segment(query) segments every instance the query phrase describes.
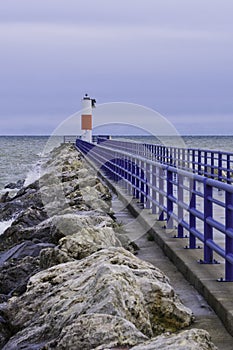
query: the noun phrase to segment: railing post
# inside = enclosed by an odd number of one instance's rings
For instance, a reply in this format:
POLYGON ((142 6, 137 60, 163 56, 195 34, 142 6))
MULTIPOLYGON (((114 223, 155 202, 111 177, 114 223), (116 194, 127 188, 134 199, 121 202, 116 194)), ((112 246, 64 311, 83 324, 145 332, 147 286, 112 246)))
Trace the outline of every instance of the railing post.
POLYGON ((202 151, 199 149, 197 150, 198 154, 198 174, 201 175, 202 175, 202 171, 201 166, 202 165, 201 161, 202 155, 202 151))
POLYGON ((230 156, 228 153, 227 158, 227 183, 230 184, 231 184, 231 175, 230 160, 230 156))
POLYGON ((186 167, 186 160, 185 156, 186 152, 185 154, 185 148, 183 148, 182 151, 182 168, 185 169, 186 167))
POLYGON ((124 181, 123 185, 126 190, 127 190, 127 176, 128 178, 127 169, 127 163, 128 165, 127 161, 127 157, 125 156, 123 156, 123 162, 122 160, 123 166, 123 181, 124 181))
POLYGON ((136 188, 135 195, 136 199, 139 199, 139 183, 140 185, 139 177, 140 173, 139 162, 137 159, 135 163, 136 163, 136 188))
POLYGON ((117 172, 118 174, 117 163, 117 155, 115 151, 114 156, 114 169, 113 167, 114 173, 114 181, 117 182, 118 181, 118 177, 117 172))
POLYGON ((211 153, 211 175, 212 179, 215 179, 214 172, 214 154, 216 153, 212 152, 211 153))
POLYGON ((136 188, 135 190, 136 182, 136 177, 135 179, 136 174, 136 170, 135 159, 132 158, 132 171, 131 169, 132 176, 131 180, 132 186, 132 196, 135 197, 136 197, 136 188))
POLYGON ((127 192, 130 193, 131 193, 131 184, 132 180, 131 182, 132 170, 132 163, 130 157, 127 157, 127 171, 128 169, 127 178, 127 192))
POLYGON ((225 280, 228 281, 233 281, 233 229, 233 193, 227 192, 226 190, 225 204, 226 202, 225 213, 225 226, 226 230, 225 247, 225 252, 226 256, 225 263, 225 280), (231 257, 231 262, 227 260, 227 257, 231 257))
POLYGON ((205 179, 204 184, 204 263, 210 264, 213 263, 213 250, 205 244, 209 240, 213 240, 213 227, 207 223, 207 219, 208 217, 212 218, 213 216, 213 209, 212 196, 213 190, 212 186, 208 185, 207 180, 208 179, 205 179))
POLYGON ((144 204, 145 200, 144 190, 145 188, 144 182, 145 180, 144 163, 144 161, 141 161, 140 164, 140 202, 144 204))
POLYGON ((167 147, 163 146, 163 164, 166 164, 166 148, 167 147))
POLYGON ((222 181, 222 153, 219 152, 218 155, 218 181, 222 181))
POLYGON ((168 164, 168 160, 169 154, 168 147, 165 147, 165 164, 170 165, 168 164))
POLYGON ((208 174, 208 163, 207 165, 208 161, 208 152, 206 151, 204 151, 204 176, 207 176, 208 174))
POLYGON ((117 154, 116 163, 117 177, 117 183, 119 181, 121 177, 120 174, 120 157, 119 159, 120 156, 121 155, 117 154))
POLYGON ((178 236, 176 237, 181 238, 183 238, 183 227, 180 223, 183 219, 183 209, 180 203, 183 203, 184 196, 183 195, 183 185, 184 179, 182 175, 180 174, 179 173, 177 178, 178 180, 178 236))
POLYGON ((181 161, 180 148, 178 148, 177 151, 176 156, 177 154, 177 168, 179 168, 180 170, 181 166, 181 161))
POLYGON ((156 192, 157 193, 155 189, 157 183, 156 172, 156 166, 154 165, 152 165, 152 170, 151 168, 152 174, 152 196, 151 194, 152 198, 152 214, 156 214, 157 208, 154 202, 155 201, 156 201, 157 196, 156 192))
POLYGON ((196 163, 195 165, 196 159, 196 151, 194 148, 192 151, 192 169, 194 173, 196 170, 196 163))
MULTIPOLYGON (((190 196, 190 209, 196 209, 196 182, 194 179, 190 178, 189 180, 190 196)), ((196 216, 190 212, 189 213, 189 227, 191 231, 192 227, 194 229, 196 229, 196 216)), ((196 238, 190 231, 189 236, 189 249, 196 249, 196 238)))
POLYGON ((173 228, 173 221, 172 217, 173 211, 173 202, 171 198, 173 195, 173 182, 172 184, 173 175, 172 171, 168 168, 167 169, 167 228, 169 229, 173 228))
MULTIPOLYGON (((159 206, 160 204, 159 213, 159 221, 164 221, 164 210, 162 209, 164 206, 164 198, 162 193, 160 192, 159 193, 159 206)), ((163 176, 164 176, 163 172, 163 168, 161 166, 159 169, 159 190, 162 191, 164 191, 164 181, 163 176)))
POLYGON ((151 173, 150 171, 151 167, 149 163, 146 163, 146 203, 145 205, 146 209, 150 209, 150 199, 147 197, 150 196, 151 198, 151 189, 148 185, 148 183, 151 184, 151 173))

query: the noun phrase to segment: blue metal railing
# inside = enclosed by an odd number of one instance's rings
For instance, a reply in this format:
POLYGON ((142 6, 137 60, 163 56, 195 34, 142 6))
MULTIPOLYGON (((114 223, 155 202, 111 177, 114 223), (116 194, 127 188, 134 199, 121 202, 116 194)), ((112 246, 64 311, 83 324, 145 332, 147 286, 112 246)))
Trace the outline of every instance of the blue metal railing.
POLYGON ((109 147, 110 144, 102 143, 99 145, 94 145, 77 139, 76 144, 77 148, 81 151, 98 167, 100 171, 104 171, 106 176, 115 181, 120 183, 127 191, 141 202, 145 208, 150 209, 152 213, 157 215, 158 220, 166 220, 166 227, 173 230, 175 222, 177 226, 177 237, 180 238, 188 237, 189 244, 187 248, 194 249, 198 247, 197 242, 203 245, 203 258, 200 262, 204 264, 216 264, 215 255, 219 256, 225 260, 225 281, 233 281, 233 186, 229 184, 199 175, 170 165, 164 164, 157 160, 153 160, 135 153, 128 152, 115 148, 109 147))
POLYGON ((153 144, 116 140, 109 140, 102 138, 98 138, 97 143, 113 148, 132 153, 154 160, 164 164, 171 165, 180 169, 190 171, 214 179, 232 184, 233 182, 233 153, 213 150, 190 148, 169 147, 159 144, 153 144))

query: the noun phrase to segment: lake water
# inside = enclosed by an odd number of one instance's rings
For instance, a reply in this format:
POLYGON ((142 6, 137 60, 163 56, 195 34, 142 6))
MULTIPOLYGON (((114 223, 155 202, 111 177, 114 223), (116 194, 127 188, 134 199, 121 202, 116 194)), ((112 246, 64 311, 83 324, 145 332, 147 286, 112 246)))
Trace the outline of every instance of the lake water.
MULTIPOLYGON (((38 167, 40 162, 40 156, 44 151, 49 138, 46 136, 0 136, 0 193, 2 192, 5 185, 11 182, 16 182, 20 179, 27 179, 28 182, 32 181, 38 171, 38 167)), ((189 148, 200 148, 221 150, 229 152, 233 152, 233 136, 183 136, 182 138, 185 144, 189 148)), ((156 142, 155 139, 148 137, 133 137, 133 140, 147 142, 156 142)), ((58 141, 62 141, 61 137, 58 141)))

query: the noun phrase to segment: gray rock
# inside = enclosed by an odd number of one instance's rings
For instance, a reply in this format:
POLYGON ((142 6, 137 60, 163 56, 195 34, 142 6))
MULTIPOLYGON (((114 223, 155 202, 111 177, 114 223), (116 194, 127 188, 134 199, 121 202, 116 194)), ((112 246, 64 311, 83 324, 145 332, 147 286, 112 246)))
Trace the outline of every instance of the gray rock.
POLYGON ((78 232, 84 227, 94 227, 99 228, 106 227, 110 227, 113 225, 113 221, 109 216, 105 215, 99 215, 99 213, 93 211, 89 212, 89 211, 83 214, 77 213, 69 213, 62 215, 58 215, 54 216, 46 221, 48 222, 55 227, 66 236, 67 235, 71 235, 78 232))
MULTIPOLYGON (((79 261, 74 261, 58 265, 32 276, 28 284, 27 292, 21 297, 9 299, 8 315, 10 315, 13 327, 19 331, 7 342, 6 349, 14 349, 14 344, 19 344, 19 349, 27 344, 33 346, 44 343, 53 342, 58 338, 62 331, 69 327, 75 326, 79 319, 85 315, 100 314, 119 317, 133 324, 139 332, 148 337, 167 331, 176 331, 189 325, 192 320, 192 314, 190 310, 183 306, 176 295, 167 278, 161 271, 150 264, 137 259, 134 255, 122 248, 110 248, 99 251, 86 258, 79 261)), ((121 331, 117 341, 119 345, 125 344, 127 329, 121 331)), ((103 322, 102 327, 96 331, 97 336, 102 333, 106 337, 106 329, 109 334, 109 327, 103 322)), ((113 335, 110 339, 115 339, 113 335)))
POLYGON ((88 256, 101 249, 114 246, 119 247, 121 246, 121 242, 116 238, 114 231, 111 227, 96 228, 92 227, 88 227, 81 229, 78 233, 64 237, 59 241, 59 245, 60 249, 64 252, 70 257, 76 259, 82 259, 88 256))
POLYGON ((44 243, 40 243, 36 244, 30 241, 24 241, 23 243, 16 245, 7 251, 3 252, 5 253, 0 254, 0 266, 10 259, 14 259, 19 260, 27 256, 35 257, 39 256, 41 250, 50 247, 54 247, 54 244, 44 243))
POLYGON ((2 221, 11 219, 12 217, 16 217, 23 211, 33 206, 33 207, 42 208, 43 205, 39 191, 39 182, 37 181, 28 186, 23 188, 16 193, 17 194, 6 201, 1 203, 0 204, 0 220, 3 220, 2 221))
MULTIPOLYGON (((46 232, 41 232, 36 229, 37 225, 45 220, 47 216, 46 212, 42 209, 37 207, 31 206, 31 207, 20 213, 13 223, 12 223, 10 227, 6 229, 2 235, 0 235, 0 251, 8 250, 15 245, 22 242, 26 240, 30 240, 37 239, 45 242, 47 238, 46 236, 46 232)), ((49 242, 49 236, 48 239, 49 242)))
POLYGON ((5 295, 5 300, 9 298, 12 295, 20 295, 25 292, 29 278, 40 270, 39 265, 39 258, 27 256, 22 259, 18 260, 13 259, 5 262, 0 268, 0 290, 2 294, 2 298, 4 301, 3 295, 5 295))
POLYGON ((139 331, 132 323, 121 317, 104 314, 89 314, 87 315, 82 315, 70 325, 63 328, 59 337, 44 347, 44 349, 50 350, 54 349, 67 350, 78 350, 76 349, 91 350, 95 348, 106 350, 106 345, 110 348, 118 348, 120 338, 121 346, 133 346, 148 339, 148 338, 139 331), (105 328, 103 329, 103 324, 105 328))
POLYGON ((76 260, 70 256, 65 252, 59 249, 59 247, 54 247, 56 248, 51 248, 43 249, 40 254, 40 268, 43 269, 47 269, 53 266, 71 261, 72 261, 76 260))
MULTIPOLYGON (((208 332, 204 330, 200 329, 192 329, 190 330, 182 331, 177 334, 163 335, 157 337, 139 345, 132 347, 131 350, 152 350, 156 349, 163 350, 217 350, 217 347, 212 343, 208 332)), ((94 350, 101 350, 99 347, 94 350)))
POLYGON ((23 187, 25 180, 19 180, 15 183, 11 183, 7 184, 4 188, 15 189, 19 189, 23 187))
MULTIPOLYGON (((120 239, 116 236, 112 227, 108 227, 107 225, 111 226, 112 222, 111 218, 94 216, 94 217, 83 215, 81 216, 68 214, 68 215, 54 217, 51 220, 56 223, 61 231, 65 231, 67 235, 59 240, 59 246, 52 249, 46 249, 41 252, 40 257, 40 265, 43 269, 51 267, 58 264, 70 261, 82 259, 101 249, 114 246, 118 247, 122 246, 120 239)), ((133 249, 129 244, 128 240, 125 244, 129 250, 133 249)))
POLYGON ((9 191, 6 192, 2 195, 0 199, 0 203, 5 203, 11 200, 11 197, 9 195, 9 191))
POLYGON ((0 309, 0 348, 2 349, 3 347, 7 342, 11 336, 12 335, 12 331, 11 326, 7 318, 4 313, 4 309, 3 311, 1 307, 0 309))

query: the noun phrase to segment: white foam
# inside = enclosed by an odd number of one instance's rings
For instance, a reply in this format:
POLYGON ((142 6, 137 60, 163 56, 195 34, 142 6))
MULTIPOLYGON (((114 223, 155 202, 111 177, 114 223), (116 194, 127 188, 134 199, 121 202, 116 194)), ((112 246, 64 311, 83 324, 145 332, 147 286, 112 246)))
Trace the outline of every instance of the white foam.
POLYGON ((0 235, 4 233, 5 230, 9 227, 10 227, 14 220, 12 219, 11 219, 7 221, 0 221, 0 235))
POLYGON ((38 164, 36 164, 27 174, 24 184, 24 188, 25 187, 29 185, 39 179, 40 175, 40 165, 38 164))
POLYGON ((1 189, 0 192, 0 197, 2 196, 7 192, 9 193, 7 194, 11 197, 12 197, 17 193, 19 189, 15 189, 3 188, 5 189, 1 189))

